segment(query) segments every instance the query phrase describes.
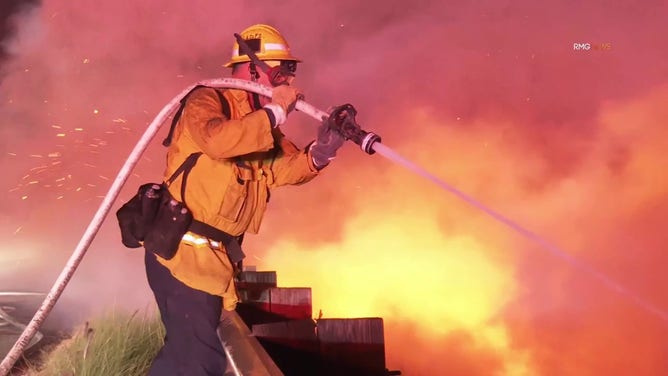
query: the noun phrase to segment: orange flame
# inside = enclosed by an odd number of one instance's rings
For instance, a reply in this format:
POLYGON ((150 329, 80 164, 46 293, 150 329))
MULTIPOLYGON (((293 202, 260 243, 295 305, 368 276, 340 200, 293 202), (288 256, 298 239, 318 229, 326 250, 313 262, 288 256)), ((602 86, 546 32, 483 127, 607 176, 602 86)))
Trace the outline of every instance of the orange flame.
MULTIPOLYGON (((364 194, 357 197, 343 190, 328 197, 328 202, 344 203, 348 213, 339 238, 310 242, 284 238, 263 255, 261 267, 279 271, 279 286, 312 286, 314 311, 322 310, 325 317, 353 317, 380 316, 385 319, 388 358, 407 374, 427 374, 435 365, 453 373, 486 375, 493 371, 508 375, 540 375, 555 368, 581 375, 596 375, 609 360, 580 365, 555 365, 559 354, 569 353, 537 337, 524 344, 526 334, 544 331, 566 342, 571 334, 552 331, 549 322, 562 315, 572 322, 591 321, 602 323, 597 315, 612 315, 623 322, 641 314, 648 320, 657 320, 623 295, 615 294, 580 270, 544 252, 515 233, 407 171, 394 166, 379 170, 346 172, 347 176, 374 176, 373 181, 364 183, 364 194), (570 312, 580 304, 593 304, 593 312, 570 312), (591 289, 591 302, 577 302, 578 295, 591 289), (543 316, 548 317, 545 327, 534 320, 543 316), (457 353, 458 361, 445 357, 449 351, 457 353), (478 354, 467 364, 466 353, 478 354), (489 359, 485 367, 473 359, 489 359), (430 354, 425 361, 420 354, 430 354)), ((638 216, 638 209, 662 199, 668 191, 668 179, 661 173, 661 155, 668 145, 668 131, 653 122, 668 117, 661 105, 668 97, 668 91, 662 91, 637 102, 605 109, 600 115, 601 132, 594 141, 570 140, 581 152, 579 163, 568 174, 559 175, 550 157, 561 150, 541 150, 515 125, 480 120, 457 128, 438 121, 422 110, 406 115, 422 126, 411 141, 404 141, 396 149, 454 185, 564 247, 567 252, 625 283, 624 273, 611 273, 608 262, 624 257, 625 250, 615 243, 611 223, 624 223, 627 216, 638 216), (619 147, 624 147, 624 160, 616 162, 619 147), (643 124, 643 133, 628 124, 643 124), (628 180, 637 184, 619 184, 628 180)), ((651 372, 660 360, 652 335, 645 332, 644 342, 632 346, 616 343, 610 348, 633 353, 635 365, 651 372), (641 345, 643 353, 632 350, 641 345)), ((578 348, 590 357, 600 357, 601 340, 580 338, 578 348)), ((320 217, 336 219, 337 206, 324 204, 320 217)), ((337 185, 360 185, 343 178, 337 185)), ((555 136, 555 143, 569 141, 567 136, 555 136)), ((311 239, 319 239, 319 233, 308 233, 311 239)))

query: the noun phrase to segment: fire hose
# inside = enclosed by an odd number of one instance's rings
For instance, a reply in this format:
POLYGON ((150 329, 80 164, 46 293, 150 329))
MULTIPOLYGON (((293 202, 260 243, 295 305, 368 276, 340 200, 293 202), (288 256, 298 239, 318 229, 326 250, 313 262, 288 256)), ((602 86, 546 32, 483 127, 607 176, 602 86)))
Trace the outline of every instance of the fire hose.
MULTIPOLYGON (((179 106, 182 98, 198 85, 220 88, 238 89, 256 93, 263 96, 271 97, 272 89, 254 82, 231 78, 220 78, 201 81, 185 89, 170 101, 158 114, 148 127, 132 151, 117 175, 93 218, 66 264, 33 317, 17 341, 0 364, 0 376, 6 376, 30 342, 64 290, 84 256, 119 194, 121 189, 143 153, 162 125, 179 106)), ((371 132, 366 132, 353 126, 355 112, 345 105, 335 112, 337 121, 335 123, 344 136, 359 145, 361 149, 370 154, 374 153, 373 145, 380 141, 380 137, 371 132)), ((330 116, 327 112, 322 111, 302 100, 298 100, 295 108, 319 121, 330 116)))

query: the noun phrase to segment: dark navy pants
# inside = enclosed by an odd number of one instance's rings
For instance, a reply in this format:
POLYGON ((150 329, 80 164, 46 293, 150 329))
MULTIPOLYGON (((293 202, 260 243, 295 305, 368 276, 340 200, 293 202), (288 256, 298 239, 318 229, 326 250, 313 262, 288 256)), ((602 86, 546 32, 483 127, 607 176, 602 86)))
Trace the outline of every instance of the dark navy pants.
POLYGON ((165 343, 153 361, 150 371, 148 376, 222 376, 226 370, 227 361, 217 333, 222 307, 222 298, 197 290, 190 288, 172 276, 168 269, 159 263, 153 253, 145 252, 145 263, 148 282, 155 296, 163 324, 166 330, 165 343))

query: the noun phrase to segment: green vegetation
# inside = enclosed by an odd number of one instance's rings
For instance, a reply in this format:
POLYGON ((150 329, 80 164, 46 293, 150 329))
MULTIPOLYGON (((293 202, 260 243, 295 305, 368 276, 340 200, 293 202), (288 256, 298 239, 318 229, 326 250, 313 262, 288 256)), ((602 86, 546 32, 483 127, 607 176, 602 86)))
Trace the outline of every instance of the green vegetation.
POLYGON ((44 353, 39 366, 31 366, 30 376, 115 376, 143 376, 147 374, 150 364, 163 342, 164 330, 158 316, 138 315, 136 311, 133 315, 115 313, 106 315, 83 326, 76 330, 72 337, 64 340, 49 351, 44 353))

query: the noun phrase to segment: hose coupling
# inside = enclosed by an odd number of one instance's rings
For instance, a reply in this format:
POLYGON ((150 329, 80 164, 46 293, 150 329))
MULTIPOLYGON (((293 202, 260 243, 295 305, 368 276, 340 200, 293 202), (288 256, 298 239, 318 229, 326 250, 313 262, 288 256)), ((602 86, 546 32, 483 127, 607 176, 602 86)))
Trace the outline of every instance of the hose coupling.
POLYGON ((356 109, 350 104, 345 104, 333 108, 327 120, 329 127, 340 133, 346 140, 351 140, 361 148, 365 152, 370 155, 375 153, 373 146, 376 142, 381 142, 381 137, 374 133, 365 131, 361 127, 356 121, 355 117, 357 113, 356 109))

